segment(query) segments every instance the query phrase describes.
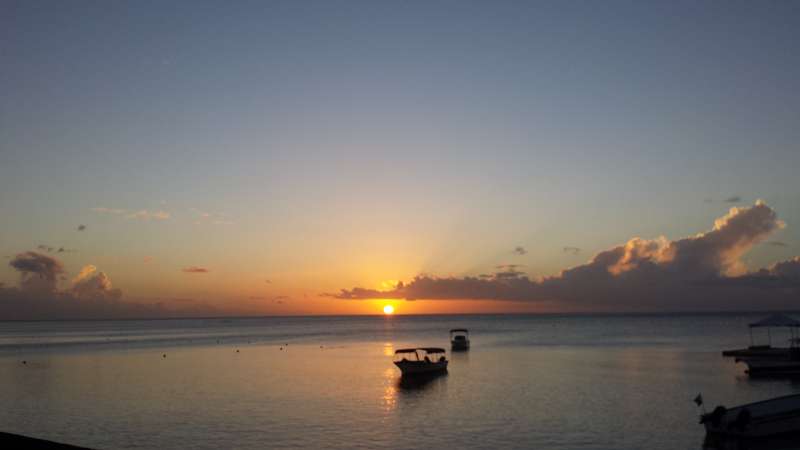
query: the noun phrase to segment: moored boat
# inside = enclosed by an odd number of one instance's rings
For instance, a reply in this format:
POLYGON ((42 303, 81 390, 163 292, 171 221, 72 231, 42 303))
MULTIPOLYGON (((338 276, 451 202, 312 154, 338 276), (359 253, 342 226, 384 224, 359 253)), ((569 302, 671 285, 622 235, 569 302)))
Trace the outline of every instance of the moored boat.
POLYGON ((750 345, 746 348, 722 351, 722 355, 727 357, 746 358, 781 358, 789 356, 790 348, 784 347, 772 347, 772 328, 788 328, 790 332, 790 342, 796 341, 797 337, 797 330, 800 329, 800 321, 794 319, 784 314, 773 314, 768 317, 756 322, 749 324, 750 340, 750 345), (768 344, 754 345, 753 329, 766 328, 768 344))
POLYGON ((441 348, 427 347, 415 348, 399 349, 395 351, 394 359, 394 363, 400 370, 403 376, 410 376, 443 372, 447 370, 448 362, 445 349, 441 348))
MULTIPOLYGON (((700 420, 709 435, 718 435, 733 436, 743 438, 763 438, 800 432, 800 394, 795 394, 738 406, 729 409, 723 406, 716 407, 712 412, 702 414, 700 420)), ((702 402, 702 397, 698 396, 700 403, 702 402)))
POLYGON ((451 350, 456 351, 461 351, 468 350, 470 346, 469 333, 468 329, 460 328, 455 329, 451 329, 450 332, 451 350))

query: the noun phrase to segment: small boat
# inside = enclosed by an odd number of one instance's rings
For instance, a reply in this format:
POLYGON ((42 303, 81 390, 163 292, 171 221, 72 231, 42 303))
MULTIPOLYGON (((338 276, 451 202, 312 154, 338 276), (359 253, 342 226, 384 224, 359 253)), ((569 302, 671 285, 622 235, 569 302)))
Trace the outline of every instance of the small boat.
POLYGON ((408 376, 437 373, 447 371, 448 362, 445 349, 441 348, 425 347, 421 348, 415 348, 399 349, 395 351, 394 359, 394 363, 400 370, 403 376, 408 376))
POLYGON ((721 435, 742 438, 763 438, 793 433, 797 433, 800 429, 800 393, 747 404, 728 409, 723 406, 717 406, 712 412, 702 414, 699 423, 703 424, 708 435, 721 435))
POLYGON ((469 331, 466 329, 460 328, 458 329, 451 329, 450 332, 451 350, 456 351, 461 351, 468 350, 470 346, 469 335, 469 331))
POLYGON ((800 329, 800 321, 794 319, 784 314, 774 314, 757 322, 749 324, 750 338, 750 345, 746 348, 722 351, 722 355, 726 357, 747 358, 779 358, 788 356, 790 352, 790 348, 784 347, 772 347, 772 328, 788 328, 791 336, 790 342, 796 340, 797 330, 800 329), (753 332, 753 328, 766 328, 767 332, 768 344, 754 345, 753 332))

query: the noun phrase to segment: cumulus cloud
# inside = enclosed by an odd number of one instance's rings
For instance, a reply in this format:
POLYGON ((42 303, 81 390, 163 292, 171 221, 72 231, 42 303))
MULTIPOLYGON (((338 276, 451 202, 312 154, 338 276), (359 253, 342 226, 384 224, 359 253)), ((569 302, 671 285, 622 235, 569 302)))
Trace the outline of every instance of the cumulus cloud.
POLYGON ((183 272, 188 273, 207 273, 210 271, 206 268, 197 266, 190 266, 182 269, 183 272))
POLYGON ((217 315, 221 312, 202 303, 178 304, 174 301, 149 303, 141 303, 122 301, 122 291, 113 287, 110 277, 93 265, 85 265, 65 288, 59 290, 58 281, 65 280, 63 264, 51 256, 31 251, 18 254, 9 261, 9 265, 19 273, 20 277, 19 287, 11 287, 0 284, 0 318, 6 320, 125 318, 207 316, 217 315))
POLYGON ((789 280, 800 283, 800 257, 796 257, 790 260, 777 263, 768 269, 767 274, 773 276, 783 279, 789 280))
POLYGON ((526 249, 524 247, 520 246, 516 246, 514 250, 511 252, 513 253, 520 256, 524 255, 528 253, 526 249))
POLYGON ((60 261, 52 257, 32 251, 17 254, 8 264, 20 273, 20 286, 24 289, 30 291, 47 292, 51 292, 55 291, 57 284, 59 275, 64 272, 63 266, 60 261))
POLYGON ((86 265, 72 281, 72 285, 71 292, 78 298, 83 299, 111 301, 119 300, 122 295, 122 291, 113 288, 110 278, 104 272, 98 271, 94 265, 86 265))
POLYGON ((558 275, 535 280, 513 267, 500 266, 496 273, 480 276, 452 277, 418 276, 408 283, 389 290, 378 290, 357 287, 326 295, 341 299, 402 298, 407 299, 470 299, 553 302, 567 309, 602 310, 627 310, 751 308, 783 307, 795 304, 798 298, 797 270, 800 264, 797 258, 749 274, 740 260, 740 256, 784 225, 772 208, 758 200, 753 206, 733 208, 725 215, 716 220, 712 229, 703 233, 672 241, 662 237, 654 239, 633 238, 624 244, 599 253, 586 263, 563 271, 558 275), (765 280, 769 286, 782 288, 763 290, 765 280))

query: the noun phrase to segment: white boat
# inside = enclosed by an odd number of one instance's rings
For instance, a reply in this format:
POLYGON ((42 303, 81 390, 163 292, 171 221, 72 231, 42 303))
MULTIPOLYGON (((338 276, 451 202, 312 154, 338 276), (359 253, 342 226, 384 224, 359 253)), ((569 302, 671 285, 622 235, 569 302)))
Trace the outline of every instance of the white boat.
POLYGON ((457 329, 451 329, 450 332, 451 350, 455 351, 459 351, 468 350, 470 346, 469 336, 469 332, 467 329, 459 328, 457 329))
POLYGON ((448 362, 445 349, 429 347, 417 348, 399 349, 395 351, 394 359, 394 363, 400 370, 403 376, 430 374, 439 372, 443 372, 447 370, 448 362))
POLYGON ((701 415, 700 422, 705 428, 708 435, 721 435, 742 438, 764 438, 787 434, 800 432, 800 394, 795 394, 738 406, 729 409, 720 405, 711 412, 701 415))

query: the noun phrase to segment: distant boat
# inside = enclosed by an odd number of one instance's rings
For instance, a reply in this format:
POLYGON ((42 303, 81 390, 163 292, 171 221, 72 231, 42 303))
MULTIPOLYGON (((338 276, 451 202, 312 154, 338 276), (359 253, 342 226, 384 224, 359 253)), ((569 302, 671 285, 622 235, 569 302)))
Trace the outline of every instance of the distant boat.
POLYGON ((727 350, 722 352, 723 356, 729 357, 746 358, 750 359, 755 358, 775 358, 788 357, 790 352, 790 347, 772 347, 772 339, 771 328, 789 328, 791 337, 790 341, 794 344, 797 340, 797 330, 800 329, 800 321, 794 319, 784 314, 773 314, 765 319, 749 324, 750 336, 750 346, 743 349, 727 350), (753 332, 754 328, 767 328, 768 344, 764 345, 754 345, 753 332))
POLYGON ((457 329, 450 329, 451 350, 456 351, 461 351, 468 350, 470 346, 469 335, 469 331, 466 329, 461 328, 457 329))
POLYGON ((800 393, 747 404, 728 409, 723 406, 719 406, 709 413, 702 414, 700 420, 709 435, 721 435, 742 438, 765 438, 780 435, 800 432, 800 393))
POLYGON ((394 359, 394 363, 400 370, 403 376, 407 376, 429 374, 447 371, 448 362, 445 349, 441 348, 424 347, 422 348, 417 348, 399 349, 395 351, 394 359))

